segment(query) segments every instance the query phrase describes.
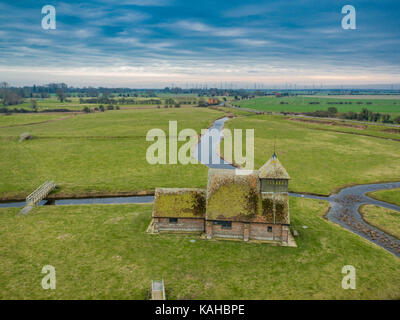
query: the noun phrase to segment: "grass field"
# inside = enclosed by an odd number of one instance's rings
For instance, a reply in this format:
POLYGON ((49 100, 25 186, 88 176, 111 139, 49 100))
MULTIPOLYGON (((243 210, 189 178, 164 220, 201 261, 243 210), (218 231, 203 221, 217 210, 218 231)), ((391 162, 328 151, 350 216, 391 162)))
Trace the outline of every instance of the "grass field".
MULTIPOLYGON (((400 181, 400 155, 397 151, 399 147, 399 141, 382 139, 354 134, 357 129, 349 129, 351 134, 338 132, 328 129, 322 129, 317 126, 295 122, 281 116, 273 116, 264 115, 260 116, 238 117, 226 123, 226 127, 230 129, 255 129, 255 169, 260 167, 272 156, 274 145, 274 137, 277 136, 277 153, 280 160, 286 168, 292 179, 289 184, 289 189, 293 191, 314 193, 327 195, 341 187, 354 184, 361 184, 382 181, 400 181)), ((225 154, 225 159, 231 160, 231 156, 225 154)), ((223 142, 221 149, 223 153, 223 142)))
POLYGON ((395 204, 400 206, 400 189, 393 189, 389 190, 384 190, 371 193, 367 194, 370 196, 378 200, 379 200, 395 204))
MULTIPOLYGON (((168 132, 168 120, 178 120, 178 130, 185 128, 194 128, 199 134, 201 129, 206 128, 217 118, 225 115, 220 111, 203 108, 177 108, 173 109, 129 110, 108 111, 104 113, 80 114, 55 121, 17 126, 7 126, 8 122, 2 122, 0 129, 0 153, 8 156, 0 158, 0 198, 16 198, 25 196, 46 180, 55 180, 59 186, 59 193, 67 196, 79 194, 114 193, 153 189, 157 187, 206 187, 207 169, 202 165, 149 165, 145 158, 147 148, 153 143, 145 141, 146 133, 153 128, 160 128, 168 132), (19 143, 18 138, 22 132, 30 132, 36 139, 19 143)), ((273 151, 274 137, 277 136, 277 150, 279 157, 293 178, 289 186, 292 191, 328 194, 345 185, 386 181, 400 181, 400 156, 397 152, 399 141, 378 139, 367 135, 397 138, 399 134, 384 132, 380 126, 369 126, 364 130, 349 127, 331 126, 296 122, 280 116, 238 116, 227 123, 228 128, 255 129, 255 168, 259 168, 271 155, 273 151)), ((40 122, 47 118, 40 114, 2 116, 12 123, 22 123, 40 122)), ((220 108, 226 112, 231 109, 220 108)))
POLYGON ((268 97, 261 97, 253 99, 236 101, 231 103, 246 108, 250 108, 264 111, 281 112, 310 112, 318 110, 327 110, 328 107, 336 107, 339 112, 349 112, 347 111, 360 112, 364 107, 373 112, 388 113, 394 115, 400 115, 400 99, 368 99, 364 97, 357 99, 353 98, 349 99, 345 98, 334 98, 308 97, 301 96, 293 97, 285 97, 277 98, 273 96, 268 97), (340 102, 345 102, 348 104, 337 104, 335 103, 340 102), (320 104, 310 104, 310 102, 317 102, 320 104), (336 104, 328 104, 328 102, 334 103, 336 104), (368 102, 372 104, 367 104, 368 102))
POLYGON ((297 117, 287 116, 284 118, 296 123, 300 126, 307 128, 317 130, 328 131, 332 131, 352 134, 376 137, 386 138, 400 141, 400 128, 389 128, 383 125, 368 123, 370 124, 355 122, 348 122, 340 120, 312 119, 301 117, 297 117))
POLYGON ((301 233, 297 240, 298 248, 278 247, 262 244, 227 241, 200 240, 196 235, 152 235, 144 233, 151 218, 152 205, 55 206, 37 207, 28 216, 16 216, 17 209, 0 209, 0 253, 2 257, 0 267, 0 299, 146 299, 152 279, 165 279, 167 299, 398 299, 400 282, 400 260, 384 250, 322 218, 328 207, 328 203, 304 199, 290 199, 292 225, 301 233), (56 290, 43 290, 41 286, 42 276, 41 271, 44 264, 56 267, 56 290), (356 267, 356 290, 342 290, 341 283, 344 276, 341 271, 346 264, 356 267), (194 244, 189 239, 197 239, 194 244))
POLYGON ((228 114, 231 114, 235 116, 247 116, 254 115, 254 113, 250 111, 242 110, 235 108, 225 107, 219 106, 217 107, 212 107, 211 109, 219 110, 224 112, 228 114))
POLYGON ((396 211, 372 205, 365 205, 361 207, 360 212, 365 220, 370 224, 387 233, 399 239, 400 239, 400 213, 396 211))
MULTIPOLYGON (((291 224, 301 235, 297 238, 298 248, 283 248, 262 244, 225 241, 205 241, 193 235, 152 235, 144 233, 151 219, 152 205, 36 206, 28 216, 17 216, 19 209, 0 209, 0 299, 146 299, 152 279, 164 278, 169 299, 399 299, 400 260, 395 256, 323 218, 329 203, 312 200, 290 198, 291 224), (57 274, 57 290, 49 291, 41 289, 42 267, 49 264, 55 266, 57 274), (343 290, 341 286, 343 275, 341 271, 344 265, 353 265, 357 271, 357 290, 343 290)), ((59 186, 58 193, 64 195, 111 193, 153 189, 157 187, 206 187, 208 169, 202 165, 150 165, 145 161, 146 149, 154 142, 146 142, 146 133, 152 128, 162 128, 168 133, 168 120, 178 120, 178 131, 185 128, 195 129, 198 133, 231 109, 218 107, 219 111, 205 108, 181 108, 108 111, 104 113, 68 115, 29 114, 0 116, 0 198, 24 197, 45 180, 54 180, 59 186), (35 139, 18 143, 18 136, 25 131, 31 133, 35 139)), ((381 126, 368 126, 364 129, 297 122, 282 116, 255 115, 242 110, 234 110, 235 117, 225 124, 227 128, 255 129, 255 163, 257 169, 272 155, 275 135, 279 158, 292 177, 289 187, 293 191, 327 194, 345 185, 400 180, 400 155, 397 151, 400 142, 383 138, 399 137, 396 133, 384 132, 381 126)), ((385 193, 383 197, 392 199, 398 196, 385 193)))
MULTIPOLYGON (((163 129, 168 135, 169 120, 178 120, 178 131, 187 128, 195 129, 198 134, 216 119, 223 116, 222 112, 200 108, 184 108, 180 109, 127 110, 109 111, 104 113, 82 114, 62 120, 39 124, 16 127, 0 128, 0 155, 7 155, 0 158, 0 198, 24 197, 46 180, 54 180, 61 188, 57 191, 65 195, 128 191, 152 189, 156 187, 205 187, 208 169, 202 165, 150 165, 146 160, 146 150, 153 142, 145 140, 148 130, 155 128, 163 129), (30 133, 36 138, 19 144, 18 136, 25 131, 30 133)), ((29 122, 34 122, 42 116, 31 113, 29 122)))

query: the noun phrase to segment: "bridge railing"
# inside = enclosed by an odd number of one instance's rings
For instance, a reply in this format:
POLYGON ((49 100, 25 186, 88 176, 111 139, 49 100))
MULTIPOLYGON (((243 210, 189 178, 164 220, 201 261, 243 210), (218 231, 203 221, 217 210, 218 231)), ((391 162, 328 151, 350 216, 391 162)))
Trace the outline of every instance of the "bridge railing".
POLYGON ((26 197, 26 200, 27 204, 32 204, 34 205, 45 198, 56 186, 56 184, 52 181, 47 181, 39 187, 34 191, 26 197))

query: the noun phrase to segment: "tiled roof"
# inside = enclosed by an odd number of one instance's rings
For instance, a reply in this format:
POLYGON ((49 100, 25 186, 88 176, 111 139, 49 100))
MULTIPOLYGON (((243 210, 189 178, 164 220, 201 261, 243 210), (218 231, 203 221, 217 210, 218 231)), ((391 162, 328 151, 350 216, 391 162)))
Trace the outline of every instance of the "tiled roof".
POLYGON ((270 179, 290 179, 290 177, 286 170, 280 162, 275 153, 274 153, 272 157, 259 169, 259 178, 270 179))

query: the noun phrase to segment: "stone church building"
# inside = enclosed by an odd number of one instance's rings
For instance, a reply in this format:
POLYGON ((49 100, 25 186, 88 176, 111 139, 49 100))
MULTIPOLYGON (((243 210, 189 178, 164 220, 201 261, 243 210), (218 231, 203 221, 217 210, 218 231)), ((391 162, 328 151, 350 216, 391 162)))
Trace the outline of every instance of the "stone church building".
POLYGON ((279 243, 283 245, 287 245, 290 234, 289 228, 290 224, 288 193, 288 187, 289 175, 275 154, 258 170, 253 171, 246 175, 237 175, 236 170, 224 169, 209 169, 207 189, 183 188, 156 188, 153 211, 152 229, 153 233, 162 232, 191 232, 204 233, 208 239, 215 238, 236 239, 245 241, 254 240, 279 243))

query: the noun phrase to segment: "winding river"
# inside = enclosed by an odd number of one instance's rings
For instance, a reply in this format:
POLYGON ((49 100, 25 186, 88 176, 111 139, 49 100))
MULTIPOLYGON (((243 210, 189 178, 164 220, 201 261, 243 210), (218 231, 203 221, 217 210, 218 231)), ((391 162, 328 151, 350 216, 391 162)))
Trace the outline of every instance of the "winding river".
MULTIPOLYGON (((330 208, 326 216, 328 220, 338 224, 351 231, 378 245, 399 257, 400 257, 400 240, 370 225, 364 221, 359 212, 360 206, 366 204, 376 205, 400 212, 400 206, 376 200, 367 196, 366 193, 381 190, 400 188, 400 182, 394 182, 392 183, 387 183, 360 185, 344 188, 339 192, 326 197, 322 196, 310 195, 294 193, 289 193, 290 196, 304 198, 328 201, 330 204, 330 208)), ((202 135, 193 155, 199 162, 204 164, 211 168, 232 169, 237 169, 229 163, 219 157, 217 153, 217 146, 223 137, 222 132, 225 122, 229 120, 228 116, 215 121, 211 127, 202 135)), ((62 199, 56 200, 51 204, 62 205, 97 204, 150 203, 154 201, 154 196, 133 196, 129 197, 114 197, 98 198, 76 199, 62 199)), ((9 207, 24 207, 25 202, 13 202, 9 203, 0 203, 0 208, 9 207)), ((43 200, 37 205, 45 205, 47 201, 43 200)))

